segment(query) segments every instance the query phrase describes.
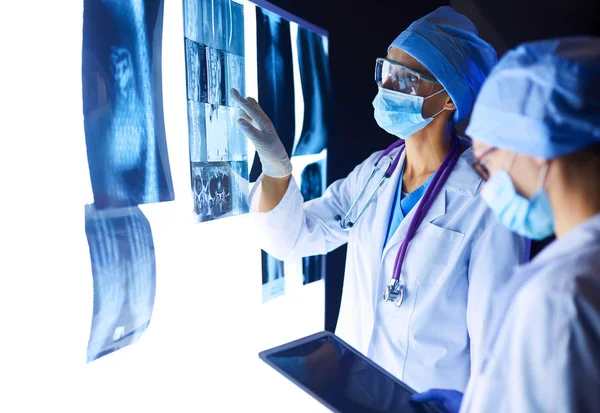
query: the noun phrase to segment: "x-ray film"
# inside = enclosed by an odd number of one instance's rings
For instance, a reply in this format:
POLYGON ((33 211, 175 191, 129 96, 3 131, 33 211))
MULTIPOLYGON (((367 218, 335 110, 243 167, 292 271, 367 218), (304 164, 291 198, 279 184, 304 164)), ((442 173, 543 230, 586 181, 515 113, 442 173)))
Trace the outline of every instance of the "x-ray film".
POLYGON ((247 172, 247 162, 206 162, 192 163, 192 181, 194 204, 194 212, 199 221, 207 221, 229 216, 238 215, 248 211, 247 172))
MULTIPOLYGON (((174 200, 174 194, 166 143, 162 103, 161 64, 162 20, 163 0, 132 0, 128 1, 110 0, 84 0, 83 48, 82 55, 82 78, 84 122, 89 170, 96 209, 132 206, 140 204, 174 200)), ((197 94, 197 84, 191 92, 197 94)))
MULTIPOLYGON (((305 201, 321 197, 326 187, 326 157, 328 140, 331 134, 333 101, 328 59, 328 40, 326 32, 284 12, 280 14, 263 6, 256 6, 256 30, 257 84, 259 104, 272 121, 295 169, 294 175, 305 201)), ((262 251, 263 303, 283 293, 284 264, 262 251)), ((304 285, 322 279, 325 275, 325 256, 303 257, 301 265, 304 285)), ((250 181, 255 183, 261 172, 261 164, 256 153, 250 171, 250 181)), ((292 264, 287 270, 300 271, 292 264)))
POLYGON ((326 149, 328 140, 331 133, 333 104, 333 99, 329 73, 328 58, 325 47, 327 39, 323 36, 299 26, 297 37, 298 58, 302 92, 304 104, 304 114, 301 133, 293 153, 294 156, 317 154, 326 149))
MULTIPOLYGON (((258 100, 261 107, 271 120, 287 152, 291 156, 294 144, 295 124, 295 109, 292 47, 289 21, 270 11, 257 7, 256 12, 257 36, 256 40, 258 87, 258 100)), ((256 153, 250 174, 250 180, 254 183, 261 173, 261 164, 256 153)))
MULTIPOLYGON (((256 7, 256 43, 258 86, 258 100, 262 108, 272 121, 289 156, 316 155, 326 149, 332 126, 333 102, 328 57, 328 37, 321 31, 316 31, 292 21, 269 10, 256 7)), ((255 183, 261 172, 261 165, 256 153, 251 166, 250 181, 255 183)))
POLYGON ((137 341, 149 325, 154 306, 156 283, 156 272, 154 246, 150 223, 138 207, 114 208, 98 210, 92 205, 86 205, 85 210, 85 229, 89 247, 91 260, 94 292, 94 299, 92 323, 87 353, 87 362, 92 361, 137 341))
POLYGON ((264 251, 261 251, 262 255, 262 289, 263 303, 283 295, 285 290, 284 267, 284 262, 276 259, 264 251))
MULTIPOLYGON (((296 156, 291 159, 294 169, 293 173, 305 202, 313 200, 322 196, 326 187, 326 171, 327 151, 323 152, 317 155, 296 156)), ((285 270, 284 272, 285 263, 274 258, 262 250, 262 263, 263 303, 279 296, 285 293, 284 284, 285 270)), ((325 278, 326 255, 302 257, 301 264, 301 269, 303 285, 311 283, 325 278)), ((293 265, 292 271, 299 271, 293 265)))
POLYGON ((193 203, 195 217, 201 222, 248 212, 248 163, 246 138, 237 126, 237 110, 230 98, 230 89, 234 87, 245 94, 244 27, 243 5, 230 0, 184 0, 184 19, 188 122, 193 203))
MULTIPOLYGON (((315 199, 323 195, 326 183, 326 157, 323 160, 306 165, 300 175, 300 183, 299 181, 300 190, 305 202, 315 199)), ((325 254, 316 256, 304 257, 302 261, 303 284, 307 284, 324 278, 325 270, 325 254)))

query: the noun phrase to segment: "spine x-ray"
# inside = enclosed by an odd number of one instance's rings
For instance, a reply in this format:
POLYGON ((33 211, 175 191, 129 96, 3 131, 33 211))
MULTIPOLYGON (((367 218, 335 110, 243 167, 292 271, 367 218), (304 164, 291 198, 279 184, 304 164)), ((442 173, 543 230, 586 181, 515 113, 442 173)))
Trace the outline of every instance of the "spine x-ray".
POLYGON ((174 195, 166 143, 162 101, 161 53, 163 0, 84 0, 83 48, 82 54, 83 105, 85 134, 90 175, 96 209, 119 207, 174 200, 174 195))
POLYGON ((90 253, 93 274, 94 300, 92 323, 86 361, 90 362, 137 341, 149 325, 154 306, 156 283, 156 272, 154 246, 150 223, 138 207, 114 208, 98 210, 92 205, 86 205, 85 210, 85 227, 90 253))
POLYGON ((85 206, 85 228, 90 253, 94 293, 94 303, 91 329, 86 361, 90 362, 137 341, 149 325, 154 306, 156 279, 154 247, 150 224, 137 205, 174 200, 174 195, 166 143, 162 101, 161 53, 163 0, 84 0, 82 66, 84 124, 89 168, 94 204, 85 206))
POLYGON ((200 222, 249 212, 248 197, 248 166, 246 138, 236 125, 238 116, 229 92, 233 87, 245 94, 244 27, 243 5, 230 0, 184 0, 184 22, 188 121, 191 177, 194 215, 200 222))

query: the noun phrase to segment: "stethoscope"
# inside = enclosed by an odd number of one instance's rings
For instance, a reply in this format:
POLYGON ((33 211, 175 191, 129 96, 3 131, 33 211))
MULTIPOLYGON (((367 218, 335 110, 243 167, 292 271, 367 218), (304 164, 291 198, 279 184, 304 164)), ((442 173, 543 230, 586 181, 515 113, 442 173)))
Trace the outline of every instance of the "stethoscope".
MULTIPOLYGON (((453 134, 451 146, 449 151, 436 174, 429 185, 417 207, 413 218, 410 223, 408 230, 396 257, 392 278, 384 293, 383 299, 387 302, 393 302, 398 308, 402 304, 405 294, 405 285, 399 280, 408 245, 432 204, 443 187, 461 155, 460 141, 457 135, 453 134)), ((352 228, 364 213, 373 200, 376 194, 383 185, 392 175, 397 168, 401 156, 404 150, 404 140, 397 140, 380 154, 375 163, 371 173, 362 187, 361 190, 343 218, 339 215, 334 216, 344 230, 348 230, 352 228), (364 205, 359 211, 355 219, 351 221, 350 216, 372 180, 383 167, 386 162, 380 163, 385 158, 391 161, 388 167, 364 205), (397 147, 401 147, 395 157, 391 158, 390 153, 397 147)))

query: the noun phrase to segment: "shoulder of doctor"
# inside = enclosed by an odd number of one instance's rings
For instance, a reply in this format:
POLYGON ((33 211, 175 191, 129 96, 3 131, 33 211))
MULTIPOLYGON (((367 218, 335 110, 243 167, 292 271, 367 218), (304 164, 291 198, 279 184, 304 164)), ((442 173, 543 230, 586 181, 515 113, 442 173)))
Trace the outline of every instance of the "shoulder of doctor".
POLYGON ((522 340, 530 341, 527 346, 539 346, 552 348, 549 354, 555 352, 556 356, 548 360, 551 370, 564 370, 563 374, 573 373, 572 368, 581 368, 588 363, 594 368, 591 377, 600 387, 600 351, 589 351, 600 348, 600 273, 592 273, 589 268, 578 271, 576 268, 559 265, 549 265, 532 275, 531 280, 521 288, 515 299, 513 317, 520 319, 521 327, 516 330, 523 332, 522 340), (541 331, 541 337, 527 336, 527 332, 541 331))
MULTIPOLYGON (((384 151, 385 150, 378 150, 370 155, 363 161, 355 167, 349 176, 354 175, 361 178, 362 181, 367 178, 372 172, 376 162, 384 151)), ((390 154, 391 157, 395 156, 398 152, 399 148, 395 148, 390 154)))

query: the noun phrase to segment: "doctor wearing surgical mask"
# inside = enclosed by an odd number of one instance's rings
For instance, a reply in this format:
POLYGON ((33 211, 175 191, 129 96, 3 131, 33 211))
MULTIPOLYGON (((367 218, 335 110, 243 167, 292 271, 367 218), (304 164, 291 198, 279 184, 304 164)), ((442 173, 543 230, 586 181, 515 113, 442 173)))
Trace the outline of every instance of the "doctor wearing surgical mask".
POLYGON ((336 333, 351 345, 413 388, 423 390, 434 386, 464 390, 471 370, 476 365, 490 299, 508 279, 514 268, 529 258, 529 240, 513 233, 497 222, 478 194, 483 181, 471 168, 473 157, 470 142, 457 136, 453 125, 467 116, 483 81, 497 60, 495 50, 479 37, 472 21, 448 7, 441 7, 410 25, 389 47, 387 56, 376 60, 375 75, 378 91, 373 102, 375 121, 396 139, 388 149, 374 153, 346 177, 333 183, 320 198, 305 202, 291 174, 291 163, 271 122, 254 99, 233 94, 243 112, 238 124, 255 145, 263 166, 263 174, 251 193, 252 213, 261 229, 263 249, 279 260, 327 253, 348 242, 347 258, 341 307, 336 333))
POLYGON ((543 412, 600 412, 600 37, 574 37, 527 43, 506 54, 485 83, 475 106, 467 133, 474 139, 475 167, 486 182, 481 194, 501 223, 515 232, 539 240, 555 233, 557 238, 530 263, 519 268, 506 287, 495 296, 485 338, 483 362, 473 371, 465 397, 454 391, 435 390, 416 396, 416 400, 443 403, 449 412, 543 412))

